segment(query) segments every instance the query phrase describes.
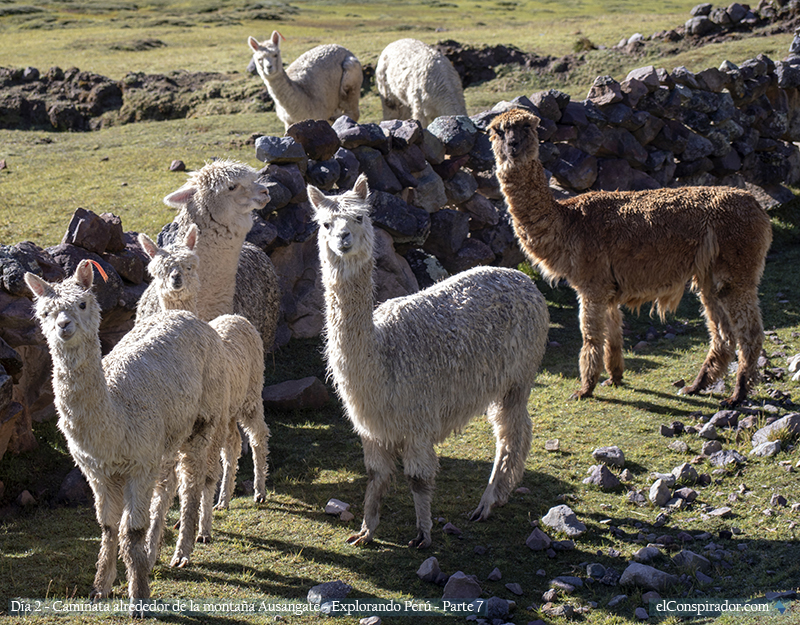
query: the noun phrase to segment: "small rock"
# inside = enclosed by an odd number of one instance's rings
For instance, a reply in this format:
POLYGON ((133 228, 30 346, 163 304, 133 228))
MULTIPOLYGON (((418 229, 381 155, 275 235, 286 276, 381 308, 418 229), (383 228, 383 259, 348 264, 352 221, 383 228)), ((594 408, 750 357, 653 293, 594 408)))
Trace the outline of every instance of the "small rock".
POLYGON ((359 625, 381 625, 382 621, 379 616, 372 616, 363 618, 359 621, 359 625))
POLYGON ((488 550, 484 547, 479 545, 474 547, 473 552, 476 555, 481 556, 486 554, 488 550))
POLYGON ((660 550, 655 547, 648 546, 640 549, 632 555, 634 560, 640 563, 646 564, 651 563, 653 559, 661 554, 660 550))
POLYGON ((665 437, 672 437, 674 436, 674 432, 673 427, 662 424, 660 427, 660 434, 665 437))
POLYGON ((605 575, 606 569, 602 564, 596 563, 590 563, 587 567, 587 575, 592 578, 601 579, 605 575))
POLYGON ((586 526, 578 520, 574 512, 567 505, 560 505, 550 509, 546 515, 542 518, 542 523, 558 531, 563 532, 568 536, 572 538, 582 535, 586 530, 586 526))
POLYGON ((707 585, 713 582, 713 578, 712 578, 699 570, 695 572, 695 579, 702 585, 707 585))
POLYGON ((779 494, 775 493, 772 496, 770 500, 770 505, 778 507, 785 507, 789 504, 786 498, 779 494))
POLYGON ((678 453, 684 454, 688 453, 689 448, 685 442, 681 440, 674 440, 668 447, 668 448, 678 453))
POLYGON ((461 538, 462 531, 453 524, 449 522, 443 527, 443 531, 445 534, 454 535, 461 538))
POLYGON ((583 480, 584 484, 600 486, 599 487, 604 490, 613 490, 621 485, 620 481, 608 468, 604 463, 593 467, 590 476, 583 480))
POLYGON ((781 443, 778 439, 774 441, 766 441, 753 448, 749 453, 749 455, 760 457, 772 457, 778 454, 781 450, 781 443))
POLYGON ((645 608, 641 607, 637 607, 634 614, 636 618, 643 621, 649 619, 649 614, 647 610, 645 608))
POLYGON ((628 599, 628 596, 624 594, 614 596, 607 604, 607 607, 614 607, 620 604, 628 599))
POLYGON ((677 576, 669 574, 644 564, 636 563, 631 563, 625 570, 619 580, 620 585, 632 585, 651 590, 662 591, 679 582, 677 576))
POLYGON ((438 577, 441 572, 437 557, 432 556, 422 562, 422 563, 417 571, 417 576, 423 581, 435 583, 438 577))
POLYGON ((556 600, 558 596, 558 590, 554 588, 549 588, 542 596, 542 600, 546 602, 552 602, 556 600))
POLYGON ((502 578, 502 574, 499 568, 495 567, 487 577, 488 580, 493 581, 498 581, 502 578))
POLYGON ((620 468, 624 467, 625 461, 624 452, 617 446, 598 447, 592 452, 592 456, 596 461, 608 466, 620 467, 620 468))
POLYGON ((526 545, 532 550, 536 551, 540 551, 549 549, 552 541, 550 537, 537 527, 532 532, 526 541, 526 545))
POLYGON ((307 598, 308 603, 319 605, 327 602, 333 599, 344 599, 352 590, 351 586, 341 581, 337 580, 335 581, 327 582, 314 586, 308 591, 307 598))
POLYGON ((525 495, 530 494, 531 490, 526 487, 519 487, 515 489, 515 493, 522 495, 525 495))
POLYGON ((560 444, 559 439, 550 439, 545 442, 545 451, 552 452, 559 451, 559 446, 560 444))
POLYGON ((651 590, 642 594, 641 599, 643 603, 648 604, 652 601, 656 601, 661 599, 661 595, 656 591, 651 590))
POLYGON ((698 493, 694 490, 688 487, 684 487, 676 490, 673 494, 677 497, 679 497, 689 503, 693 502, 696 498, 698 493))
POLYGON ((523 589, 519 583, 507 583, 505 586, 509 591, 518 596, 523 595, 523 589))
POLYGON ((348 510, 343 510, 339 515, 340 520, 344 522, 348 522, 353 520, 355 518, 353 513, 348 510))
POLYGON ((706 558, 689 550, 684 549, 672 557, 672 561, 678 569, 684 572, 692 573, 698 571, 708 572, 711 568, 711 562, 706 558))
POLYGON ((27 490, 23 490, 16 499, 16 503, 20 506, 25 507, 31 506, 36 504, 36 500, 31 493, 27 490))
POLYGON ((627 483, 633 480, 633 474, 628 469, 624 469, 620 474, 619 479, 623 482, 627 483))
POLYGON ((458 571, 450 576, 444 589, 443 599, 473 599, 482 595, 482 590, 475 576, 471 575, 467 575, 461 571, 458 571))
POLYGON ((662 507, 670 500, 670 490, 663 479, 657 479, 650 488, 649 495, 649 499, 655 506, 662 507))
POLYGON ((329 397, 326 387, 318 378, 312 376, 298 380, 292 380, 265 387, 261 393, 265 408, 283 411, 310 409, 318 410, 328 403, 329 397))
POLYGON ((726 518, 732 516, 732 509, 729 507, 721 507, 710 511, 708 514, 711 516, 722 518, 726 518))
POLYGON ((688 484, 690 485, 696 483, 698 476, 697 472, 691 464, 688 463, 684 463, 673 469, 672 473, 675 477, 677 483, 688 484))
POLYGON ((181 160, 173 160, 169 167, 169 171, 178 172, 182 172, 186 170, 186 164, 181 160))
POLYGON ((712 441, 707 441, 703 444, 701 452, 703 456, 709 457, 714 454, 722 450, 722 446, 720 442, 716 440, 710 440, 712 441))
POLYGON ((709 440, 717 440, 719 437, 716 428, 713 423, 709 422, 704 425, 703 426, 698 433, 698 436, 705 438, 709 440))
POLYGON ((338 515, 345 511, 348 511, 350 507, 350 504, 346 503, 332 497, 327 503, 325 507, 325 513, 333 515, 338 515))
POLYGON ((734 450, 722 450, 715 453, 709 457, 709 461, 713 466, 724 467, 730 464, 735 464, 740 465, 746 463, 746 458, 738 452, 734 450))
POLYGON ((575 549, 575 544, 572 540, 568 540, 553 541, 550 547, 556 551, 571 551, 575 549))
POLYGON ((541 607, 541 611, 548 616, 555 618, 562 617, 560 618, 571 619, 574 614, 574 609, 571 605, 567 604, 559 606, 554 606, 550 603, 547 603, 541 607))

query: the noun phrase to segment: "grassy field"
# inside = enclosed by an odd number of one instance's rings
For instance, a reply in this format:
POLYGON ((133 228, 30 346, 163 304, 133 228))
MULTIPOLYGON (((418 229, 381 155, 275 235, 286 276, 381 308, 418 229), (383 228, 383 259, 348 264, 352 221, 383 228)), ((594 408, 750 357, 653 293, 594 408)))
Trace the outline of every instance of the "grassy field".
MULTIPOLYGON (((700 453, 700 441, 685 434, 689 454, 671 451, 658 426, 677 420, 696 425, 693 413, 714 414, 720 397, 678 397, 672 382, 694 376, 707 350, 707 336, 695 297, 687 295, 668 328, 645 315, 627 318, 625 387, 598 390, 596 399, 577 403, 566 400, 577 385, 579 334, 573 291, 540 283, 551 312, 550 348, 528 405, 534 421, 534 442, 522 485, 531 492, 515 495, 484 524, 467 521, 488 479, 494 452, 490 426, 481 418, 439 447, 441 466, 433 503, 434 545, 424 553, 404 547, 414 533, 414 504, 401 474, 385 499, 375 545, 351 548, 343 540, 359 526, 366 479, 360 445, 334 399, 323 411, 267 414, 272 432, 268 502, 258 505, 243 494, 234 498, 230 511, 214 513, 214 543, 196 547, 191 567, 178 571, 165 566, 176 536, 171 532, 152 579, 152 595, 159 598, 302 599, 313 584, 339 579, 353 585, 352 597, 394 599, 441 597, 441 588, 421 582, 414 573, 425 557, 437 556, 443 572, 477 574, 487 598, 494 595, 517 601, 509 622, 523 625, 540 617, 541 596, 555 575, 585 573, 584 564, 594 561, 623 571, 630 556, 647 542, 636 542, 637 534, 707 531, 732 554, 715 565, 711 587, 692 588, 691 597, 748 598, 796 587, 800 578, 799 513, 769 505, 774 492, 800 503, 796 448, 769 459, 751 459, 743 469, 716 474, 691 508, 672 512, 665 527, 652 528, 659 510, 628 504, 625 490, 605 493, 582 484, 596 446, 617 444, 624 450, 635 489, 649 488, 651 471, 665 472, 700 453), (567 502, 590 529, 571 550, 551 559, 524 546, 532 527, 550 507, 567 502), (346 524, 322 511, 331 496, 351 503, 357 519, 346 524), (732 519, 703 519, 701 506, 732 506, 732 519), (653 326, 660 337, 640 352, 631 349, 653 326), (464 530, 461 539, 441 532, 446 520, 464 530), (719 530, 740 528, 733 540, 718 539, 719 530), (546 440, 559 438, 559 452, 545 452, 546 440), (511 581, 523 586, 520 598, 504 588, 511 581), (486 581, 495 566, 504 574, 499 582, 486 581), (667 329, 680 330, 672 341, 662 337, 667 329), (627 539, 611 533, 612 526, 624 530, 627 539)), ((0 63, 5 66, 78 67, 119 79, 128 71, 163 72, 175 69, 243 72, 248 60, 246 36, 267 37, 274 27, 286 35, 285 58, 290 60, 317 43, 336 41, 350 48, 365 62, 375 62, 385 43, 411 35, 432 43, 447 38, 475 45, 502 43, 554 57, 570 53, 579 36, 608 47, 636 31, 646 34, 682 23, 697 0, 669 2, 530 1, 384 2, 275 2, 85 1, 23 2, 0 0, 0 63), (138 43, 150 38, 164 44, 135 52, 138 43)), ((228 156, 258 165, 247 139, 252 133, 283 134, 273 113, 248 113, 114 127, 90 134, 0 130, 0 156, 9 166, 0 172, 0 244, 29 239, 43 245, 58 243, 76 206, 120 214, 125 228, 155 234, 173 215, 160 199, 183 183, 184 175, 166 171, 171 159, 180 158, 194 169, 213 156, 228 156)), ((8 494, 27 487, 43 503, 0 521, 0 621, 53 623, 53 616, 8 617, 6 601, 12 597, 85 598, 89 592, 99 543, 99 530, 92 508, 53 508, 47 505, 72 462, 54 422, 37 425, 38 452, 0 460, 0 476, 8 494)), ((583 98, 595 74, 623 77, 632 68, 647 64, 701 70, 728 58, 737 63, 763 52, 777 60, 785 56, 792 35, 751 38, 668 57, 659 48, 639 59, 599 50, 587 54, 587 65, 564 83, 508 68, 496 80, 466 89, 471 113, 503 100, 553 86, 583 98)), ((786 205, 773 214, 776 237, 760 292, 766 328, 776 333, 764 345, 773 367, 785 366, 785 357, 800 352, 799 205, 786 205)), ((598 605, 574 621, 595 625, 633 624, 642 591, 596 584, 559 599, 580 606, 598 605), (611 597, 626 591, 631 597, 615 608, 605 607, 611 597)), ((267 360, 268 383, 312 375, 325 379, 317 340, 292 343, 267 360)), ((161 621, 185 624, 274 623, 273 615, 164 616, 161 621)), ((785 625, 800 622, 797 611, 780 616, 695 619, 694 623, 785 625)), ((770 388, 793 394, 799 386, 787 378, 755 388, 755 403, 769 401, 770 388)), ((362 98, 362 120, 378 122, 381 108, 374 92, 362 98)), ((464 618, 385 617, 384 623, 446 623, 464 618)), ((127 623, 127 618, 72 615, 68 622, 127 623)), ((750 442, 726 432, 725 446, 747 454, 750 442)), ((320 616, 290 616, 284 622, 317 623, 320 616)), ((253 477, 248 458, 241 459, 241 480, 253 477)), ((125 595, 124 570, 120 563, 116 596, 125 595)), ((712 466, 700 461, 697 472, 711 472, 712 466)), ((653 565, 670 569, 666 555, 653 565)), ((357 617, 342 617, 336 622, 357 623, 357 617)), ((667 625, 685 622, 672 617, 661 621, 667 625)))

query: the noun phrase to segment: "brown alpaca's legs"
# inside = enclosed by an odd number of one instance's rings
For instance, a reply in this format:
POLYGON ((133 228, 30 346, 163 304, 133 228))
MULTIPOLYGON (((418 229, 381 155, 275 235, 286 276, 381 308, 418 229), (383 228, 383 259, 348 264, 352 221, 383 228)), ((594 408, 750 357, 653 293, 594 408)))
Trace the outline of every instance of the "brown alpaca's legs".
POLYGON ((763 341, 763 326, 758 301, 757 292, 755 288, 744 294, 732 293, 726 300, 739 350, 738 365, 734 387, 731 397, 722 403, 732 406, 741 402, 746 398, 750 385, 756 377, 759 356, 761 352, 763 341))
POLYGON ((622 325, 622 313, 618 305, 613 304, 608 307, 606 314, 606 334, 604 346, 604 362, 605 368, 611 378, 602 384, 607 385, 619 386, 622 382, 624 367, 622 325))
POLYGON ((368 479, 364 504, 364 518, 359 532, 347 538, 347 542, 354 545, 365 544, 372 541, 375 530, 379 524, 380 516, 380 500, 388 487, 394 472, 395 462, 394 455, 385 448, 376 442, 362 437, 362 443, 364 450, 364 458, 368 479))
POLYGON ((701 288, 700 296, 703 306, 710 338, 710 349, 697 377, 692 384, 681 389, 680 394, 696 394, 708 387, 723 376, 734 356, 734 350, 731 342, 734 337, 733 330, 727 311, 719 295, 714 291, 711 279, 707 279, 701 288))
POLYGON ((487 519, 493 507, 505 504, 512 490, 522 479, 526 460, 529 454, 532 438, 532 425, 527 410, 527 400, 530 394, 530 387, 524 388, 515 385, 500 402, 491 406, 488 412, 488 419, 493 426, 496 439, 496 453, 491 477, 478 506, 472 513, 470 520, 474 521, 487 519))
POLYGON ((606 305, 579 294, 580 304, 580 324, 583 340, 583 344, 580 354, 579 365, 581 381, 581 389, 572 395, 573 400, 591 397, 599 379, 603 360, 603 348, 605 340, 606 320, 606 305))
POLYGON ((90 595, 91 599, 101 599, 109 597, 116 575, 116 565, 119 529, 123 508, 123 487, 121 481, 115 479, 110 483, 101 484, 98 480, 89 478, 95 498, 96 515, 102 531, 101 544, 97 562, 97 571, 90 595))
POLYGON ((404 472, 409 482, 415 504, 416 522, 418 532, 417 536, 408 543, 409 547, 426 548, 431 545, 431 532, 432 528, 431 505, 436 473, 438 472, 438 459, 431 443, 419 441, 407 442, 403 452, 403 458, 404 472))

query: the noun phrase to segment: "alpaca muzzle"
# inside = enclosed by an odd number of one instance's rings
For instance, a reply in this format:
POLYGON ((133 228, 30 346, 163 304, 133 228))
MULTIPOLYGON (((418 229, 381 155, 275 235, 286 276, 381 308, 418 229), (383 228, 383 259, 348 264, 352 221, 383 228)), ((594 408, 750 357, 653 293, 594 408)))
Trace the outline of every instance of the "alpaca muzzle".
POLYGON ((58 335, 60 339, 65 341, 70 339, 75 334, 76 328, 75 324, 66 313, 62 312, 58 315, 56 322, 58 335))

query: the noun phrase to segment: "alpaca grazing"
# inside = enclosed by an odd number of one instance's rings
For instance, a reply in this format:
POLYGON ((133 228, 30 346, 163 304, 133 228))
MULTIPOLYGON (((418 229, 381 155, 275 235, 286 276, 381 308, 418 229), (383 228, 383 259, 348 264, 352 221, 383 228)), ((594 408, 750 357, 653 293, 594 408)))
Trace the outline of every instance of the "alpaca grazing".
POLYGON ((188 312, 170 311, 154 315, 137 325, 102 359, 99 339, 100 309, 92 292, 93 276, 92 261, 84 260, 78 265, 74 277, 54 285, 28 272, 24 277, 35 298, 35 314, 48 343, 53 362, 53 384, 60 427, 72 455, 93 489, 97 519, 102 529, 101 546, 91 596, 97 598, 109 597, 116 574, 117 543, 127 569, 130 599, 147 599, 149 594, 146 535, 149 526, 159 521, 150 516, 150 505, 159 476, 180 457, 180 531, 171 566, 186 566, 193 548, 202 494, 217 484, 208 477, 207 462, 210 442, 218 436, 219 425, 227 419, 228 401, 224 363, 219 359, 221 340, 215 331, 188 312))
MULTIPOLYGON (((261 395, 264 375, 264 354, 261 340, 257 332, 245 318, 238 315, 223 315, 208 322, 222 340, 226 361, 225 370, 229 374, 230 402, 228 432, 221 450, 223 474, 216 510, 228 508, 233 491, 237 465, 241 450, 241 439, 237 425, 241 425, 251 444, 254 469, 254 501, 265 502, 269 430, 265 420, 261 395)), ((195 313, 200 285, 198 270, 201 261, 194 250, 198 236, 196 227, 192 225, 183 241, 161 249, 144 233, 139 235, 139 243, 151 259, 148 267, 163 310, 184 310, 195 313)), ((203 511, 200 534, 203 543, 210 537, 210 504, 203 511)))
POLYGON ((498 175, 516 233, 525 254, 551 280, 566 279, 576 291, 580 305, 580 324, 583 340, 580 356, 581 387, 573 397, 591 397, 604 363, 612 385, 620 385, 623 373, 621 305, 636 309, 647 302, 654 302, 660 316, 677 308, 688 281, 701 299, 711 341, 710 350, 694 382, 681 390, 690 395, 701 391, 723 376, 735 355, 734 344, 739 344, 738 367, 732 395, 723 403, 733 405, 745 399, 757 371, 757 363, 764 338, 757 290, 772 237, 770 219, 751 194, 733 188, 693 187, 635 192, 592 192, 559 202, 550 193, 538 155, 537 117, 518 108, 499 115, 489 126, 498 175))
POLYGON ((266 85, 275 105, 276 113, 287 129, 293 124, 307 119, 332 121, 344 114, 355 121, 359 120, 359 100, 362 83, 362 67, 357 58, 349 51, 340 45, 332 44, 318 46, 300 56, 284 70, 280 50, 281 34, 274 30, 269 40, 259 43, 253 36, 248 39, 257 71, 266 85))
POLYGON ((318 241, 326 305, 326 356, 329 370, 352 423, 362 441, 368 478, 361 531, 347 540, 355 545, 371 541, 379 521, 380 500, 389 485, 397 456, 401 457, 415 503, 418 534, 408 545, 423 548, 431 545, 431 501, 438 461, 433 447, 466 425, 473 416, 486 410, 496 437, 496 455, 489 483, 471 519, 485 521, 493 507, 502 505, 522 478, 532 439, 532 428, 526 404, 545 349, 549 318, 545 301, 531 280, 516 270, 476 267, 415 294, 386 301, 373 311, 373 229, 370 219, 366 176, 360 175, 353 190, 328 198, 312 185, 307 190, 319 227, 318 241))
POLYGON ((467 111, 460 77, 447 57, 443 54, 419 40, 407 38, 390 43, 380 55, 376 69, 376 83, 381 99, 384 119, 416 119, 425 127, 437 117, 447 115, 466 115, 467 111))
MULTIPOLYGON (((262 337, 265 351, 272 350, 280 305, 280 294, 275 270, 268 256, 258 248, 244 241, 252 226, 252 211, 263 207, 269 200, 269 192, 258 180, 258 172, 247 164, 226 160, 218 160, 209 163, 191 175, 183 187, 163 198, 166 204, 179 210, 175 220, 175 241, 183 240, 192 224, 198 227, 199 237, 196 250, 201 262, 198 268, 200 284, 200 290, 197 295, 197 314, 203 321, 210 321, 220 315, 233 313, 240 314, 250 321, 262 337)), ((156 290, 151 286, 143 294, 137 306, 137 321, 161 310, 156 290)))

